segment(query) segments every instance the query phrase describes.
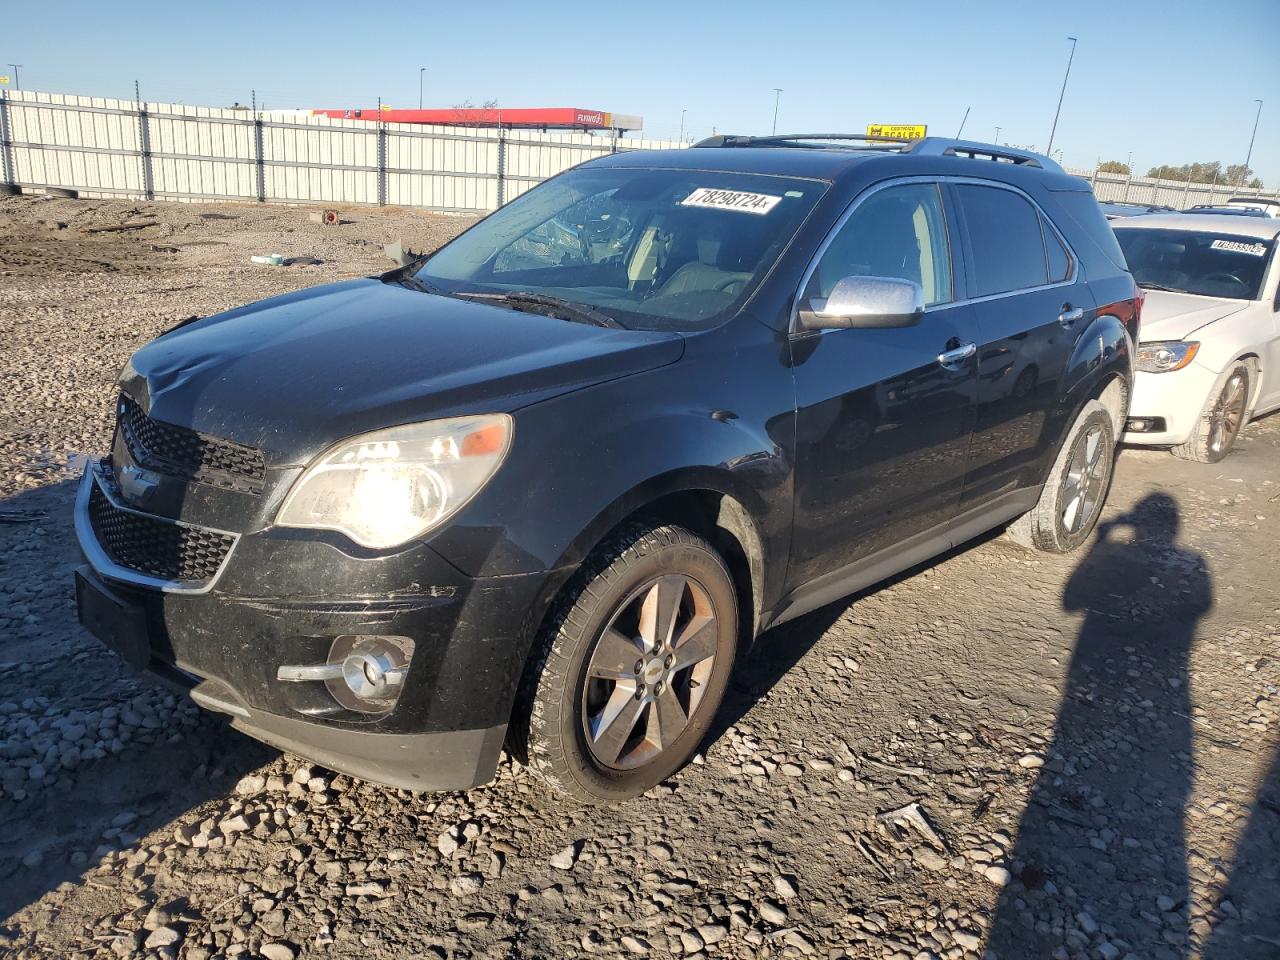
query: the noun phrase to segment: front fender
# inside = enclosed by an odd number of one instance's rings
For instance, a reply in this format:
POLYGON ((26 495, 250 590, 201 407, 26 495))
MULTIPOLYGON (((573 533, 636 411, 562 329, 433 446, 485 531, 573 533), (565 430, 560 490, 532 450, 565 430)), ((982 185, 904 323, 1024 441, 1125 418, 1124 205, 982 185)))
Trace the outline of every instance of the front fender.
POLYGON ((524 408, 515 414, 515 438, 510 455, 491 484, 430 545, 466 574, 498 577, 575 566, 617 522, 659 497, 685 490, 704 490, 725 495, 739 504, 758 532, 764 550, 785 557, 790 528, 794 399, 789 371, 778 368, 776 347, 767 343, 756 349, 742 349, 729 358, 711 352, 642 374, 597 385, 524 408))

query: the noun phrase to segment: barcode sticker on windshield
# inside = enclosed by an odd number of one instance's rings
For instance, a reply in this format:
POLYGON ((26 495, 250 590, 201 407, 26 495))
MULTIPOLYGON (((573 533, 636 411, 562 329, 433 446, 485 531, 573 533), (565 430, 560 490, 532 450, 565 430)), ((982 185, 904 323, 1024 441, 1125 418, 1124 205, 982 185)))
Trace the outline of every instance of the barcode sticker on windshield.
POLYGON ((685 206, 733 210, 761 215, 769 213, 782 198, 778 196, 710 188, 698 188, 680 203, 685 206))
POLYGON ((1241 241, 1217 239, 1211 242, 1211 248, 1261 257, 1265 255, 1267 248, 1264 243, 1250 243, 1241 241))

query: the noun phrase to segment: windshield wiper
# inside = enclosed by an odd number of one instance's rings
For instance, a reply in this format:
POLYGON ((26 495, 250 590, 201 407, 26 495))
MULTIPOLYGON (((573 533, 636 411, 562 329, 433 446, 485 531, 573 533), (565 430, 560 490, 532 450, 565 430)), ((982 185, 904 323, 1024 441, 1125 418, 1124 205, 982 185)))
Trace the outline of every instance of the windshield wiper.
POLYGON ((1167 292, 1172 292, 1185 293, 1186 291, 1176 288, 1152 282, 1139 281, 1138 286, 1144 289, 1167 292))
POLYGON ((608 314, 588 306, 548 295, 525 291, 516 291, 507 293, 473 292, 455 292, 451 295, 464 299, 485 300, 511 304, 516 309, 523 307, 539 307, 543 310, 529 312, 542 312, 547 315, 608 328, 625 329, 624 325, 608 314))

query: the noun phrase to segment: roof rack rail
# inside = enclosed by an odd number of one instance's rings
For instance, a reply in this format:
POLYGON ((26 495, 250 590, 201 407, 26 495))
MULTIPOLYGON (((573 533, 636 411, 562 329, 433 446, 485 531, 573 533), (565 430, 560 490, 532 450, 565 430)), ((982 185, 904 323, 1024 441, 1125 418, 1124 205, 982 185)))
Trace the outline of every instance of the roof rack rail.
POLYGON ((851 141, 871 144, 873 149, 878 147, 885 148, 899 147, 913 142, 907 139, 883 137, 873 137, 862 134, 836 133, 818 133, 814 134, 793 134, 764 136, 720 135, 706 138, 692 145, 696 147, 780 146, 804 146, 806 141, 851 141))
POLYGON ((1029 151, 980 142, 938 137, 911 139, 844 133, 819 133, 762 136, 718 135, 696 142, 693 147, 821 146, 821 141, 846 141, 850 144, 843 149, 888 150, 925 156, 951 156, 1007 162, 1058 173, 1065 173, 1057 162, 1046 156, 1029 151))
POLYGON ((1041 168, 1051 172, 1064 173, 1060 165, 1049 157, 1030 151, 973 141, 966 141, 949 138, 931 137, 913 141, 903 152, 912 153, 924 156, 953 156, 1009 162, 1019 165, 1041 168))

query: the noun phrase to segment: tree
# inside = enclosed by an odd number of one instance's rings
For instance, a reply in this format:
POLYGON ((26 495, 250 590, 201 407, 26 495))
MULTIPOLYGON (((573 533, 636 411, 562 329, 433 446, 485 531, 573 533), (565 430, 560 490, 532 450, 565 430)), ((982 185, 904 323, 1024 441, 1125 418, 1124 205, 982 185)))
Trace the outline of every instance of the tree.
POLYGON ((1108 160, 1099 164, 1098 168, 1098 172, 1105 173, 1114 173, 1128 176, 1132 173, 1129 165, 1123 162, 1116 160, 1108 160))
POLYGON ((1259 189, 1263 187, 1262 181, 1256 177, 1249 179, 1253 171, 1242 164, 1229 165, 1224 170, 1221 161, 1189 163, 1180 166, 1164 165, 1151 168, 1147 173, 1148 177, 1197 183, 1217 183, 1227 187, 1234 187, 1246 186, 1259 189))

